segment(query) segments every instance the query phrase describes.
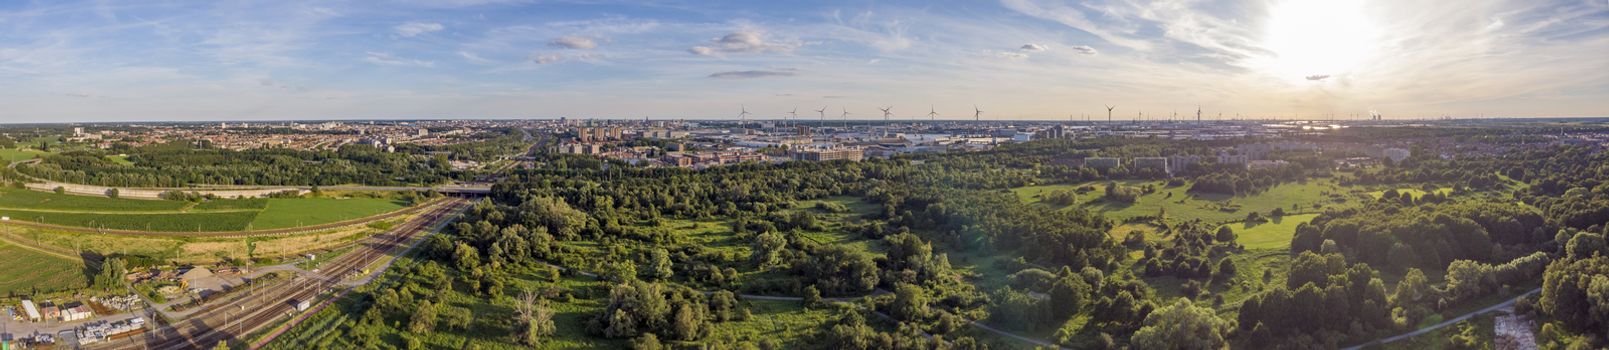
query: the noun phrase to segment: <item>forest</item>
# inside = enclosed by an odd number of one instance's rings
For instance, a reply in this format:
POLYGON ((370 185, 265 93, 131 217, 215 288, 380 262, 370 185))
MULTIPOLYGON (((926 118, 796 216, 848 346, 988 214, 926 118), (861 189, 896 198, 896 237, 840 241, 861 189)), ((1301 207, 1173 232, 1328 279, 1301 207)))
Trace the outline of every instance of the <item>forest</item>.
MULTIPOLYGON (((750 163, 699 170, 637 167, 583 156, 538 153, 537 166, 516 171, 447 230, 423 243, 414 265, 395 274, 421 286, 406 294, 383 288, 360 295, 335 312, 349 316, 336 328, 308 331, 320 347, 401 347, 443 345, 447 338, 484 346, 630 347, 928 349, 1033 348, 1005 333, 1075 348, 1337 348, 1403 333, 1486 302, 1541 289, 1515 308, 1542 324, 1538 340, 1557 348, 1604 347, 1609 294, 1602 208, 1609 195, 1591 161, 1604 155, 1568 145, 1523 152, 1534 157, 1468 156, 1452 161, 1427 156, 1369 169, 1333 170, 1323 164, 1351 154, 1293 155, 1300 165, 1273 173, 1207 165, 1160 183, 1133 185, 1134 181, 1155 181, 1154 175, 1118 169, 1096 171, 1067 161, 1097 154, 1159 156, 1166 145, 1156 141, 1099 139, 1092 141, 1047 140, 974 153, 925 155, 862 161, 750 163), (1358 194, 1307 207, 1295 205, 1245 213, 1247 225, 1290 219, 1295 211, 1310 212, 1280 250, 1246 246, 1229 226, 1164 212, 1115 220, 1102 213, 1171 187, 1236 200, 1274 187, 1330 179, 1358 194), (1105 194, 1056 193, 1044 203, 1027 203, 1007 190, 1042 183, 1105 183, 1105 194), (478 325, 508 330, 502 334, 444 335, 463 324, 460 308, 506 310, 510 322, 478 325), (803 333, 776 337, 745 331, 767 316, 802 321, 803 333), (392 338, 369 335, 401 331, 403 323, 421 335, 392 338), (1398 191, 1399 187, 1453 188, 1450 192, 1398 191), (1119 227, 1150 227, 1118 238, 1111 234, 1119 227), (775 300, 797 300, 779 314, 774 308, 775 300), (1099 195, 1086 206, 1071 198, 1099 195), (1379 187, 1378 196, 1360 194, 1379 187)), ((1435 134, 1365 135, 1391 141, 1467 136, 1466 130, 1435 134)), ((1201 151, 1234 144, 1221 142, 1182 142, 1178 149, 1201 151)))

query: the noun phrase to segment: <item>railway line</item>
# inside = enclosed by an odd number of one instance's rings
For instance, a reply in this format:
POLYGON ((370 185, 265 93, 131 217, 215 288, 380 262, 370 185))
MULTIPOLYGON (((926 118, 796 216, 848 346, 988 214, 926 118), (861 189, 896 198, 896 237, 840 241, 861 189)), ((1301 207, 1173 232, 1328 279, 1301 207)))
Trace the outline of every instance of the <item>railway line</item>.
POLYGON ((85 349, 198 349, 211 348, 221 341, 245 343, 244 336, 296 314, 296 301, 312 301, 353 274, 369 272, 363 270, 391 254, 405 248, 419 234, 437 229, 457 216, 460 211, 468 206, 468 200, 453 199, 438 204, 419 217, 384 233, 369 237, 359 248, 347 254, 334 258, 311 276, 295 275, 289 280, 272 282, 268 285, 254 285, 213 302, 189 317, 133 337, 94 344, 85 349))

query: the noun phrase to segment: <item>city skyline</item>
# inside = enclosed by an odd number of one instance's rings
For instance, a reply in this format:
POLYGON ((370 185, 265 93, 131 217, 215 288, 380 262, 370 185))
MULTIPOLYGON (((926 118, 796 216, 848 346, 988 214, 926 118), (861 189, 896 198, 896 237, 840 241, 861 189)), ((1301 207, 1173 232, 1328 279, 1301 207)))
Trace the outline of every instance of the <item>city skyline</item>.
POLYGON ((1609 61, 1597 56, 1609 51, 1609 1, 1439 3, 1366 1, 1180 2, 1060 2, 1035 0, 777 4, 678 1, 561 3, 485 0, 400 0, 374 3, 284 2, 161 2, 129 4, 101 1, 0 5, 0 101, 6 104, 0 123, 54 122, 578 117, 736 119, 742 105, 757 119, 782 119, 794 108, 848 107, 853 119, 881 119, 878 108, 894 105, 893 119, 926 119, 922 106, 938 110, 941 119, 968 120, 975 104, 988 112, 983 119, 1066 119, 1070 114, 1102 119, 1107 105, 1116 105, 1115 120, 1133 119, 1142 110, 1154 120, 1203 108, 1207 119, 1223 116, 1358 119, 1376 111, 1388 119, 1454 117, 1593 117, 1609 108, 1609 61))

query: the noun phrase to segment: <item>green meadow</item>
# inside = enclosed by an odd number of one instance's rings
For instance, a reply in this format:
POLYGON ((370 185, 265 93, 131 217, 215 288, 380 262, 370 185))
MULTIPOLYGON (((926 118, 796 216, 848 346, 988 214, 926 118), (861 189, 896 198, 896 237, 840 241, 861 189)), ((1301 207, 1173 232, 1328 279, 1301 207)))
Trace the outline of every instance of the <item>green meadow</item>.
POLYGON ((1155 215, 1165 212, 1170 219, 1201 219, 1208 222, 1226 222, 1243 220, 1249 212, 1267 213, 1278 207, 1289 213, 1318 212, 1326 208, 1356 205, 1362 198, 1362 191, 1356 188, 1338 185, 1332 181, 1319 179, 1298 183, 1281 184, 1260 193, 1242 196, 1232 196, 1217 194, 1193 194, 1188 192, 1189 185, 1167 187, 1165 181, 1123 181, 1118 183, 1123 186, 1138 187, 1148 185, 1154 186, 1156 191, 1142 196, 1134 203, 1121 203, 1104 200, 1103 196, 1107 182, 1097 182, 1082 184, 1047 185, 1020 187, 1011 190, 1026 203, 1041 203, 1048 206, 1055 205, 1043 202, 1043 198, 1052 192, 1062 190, 1073 191, 1086 186, 1091 190, 1078 194, 1076 203, 1065 207, 1079 206, 1103 213, 1114 219, 1119 219, 1155 215))
POLYGON ((170 232, 225 231, 272 229, 316 225, 371 216, 402 209, 406 206, 402 202, 387 198, 351 198, 221 199, 198 203, 160 200, 115 199, 106 197, 59 194, 3 187, 0 191, 0 215, 11 219, 59 225, 94 228, 170 232))

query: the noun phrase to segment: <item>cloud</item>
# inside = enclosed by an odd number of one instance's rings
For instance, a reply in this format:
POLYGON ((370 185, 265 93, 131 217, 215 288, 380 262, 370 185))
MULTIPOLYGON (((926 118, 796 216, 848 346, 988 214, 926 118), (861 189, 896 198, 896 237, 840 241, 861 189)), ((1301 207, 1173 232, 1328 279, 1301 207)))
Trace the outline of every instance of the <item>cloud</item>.
POLYGON ((1095 55, 1099 52, 1094 48, 1090 46, 1084 45, 1080 45, 1076 46, 1069 47, 1075 52, 1080 54, 1091 55, 1095 55))
POLYGON ((746 79, 772 77, 780 77, 795 76, 794 72, 790 70, 769 71, 757 70, 750 70, 746 71, 733 71, 713 73, 708 76, 709 78, 726 79, 746 79))
POLYGON ((1305 77, 1306 80, 1313 81, 1321 81, 1327 79, 1331 77, 1330 75, 1324 75, 1320 74, 1322 75, 1310 75, 1305 77))
POLYGON ((797 43, 787 43, 767 40, 761 32, 750 30, 745 30, 731 33, 717 39, 713 39, 710 45, 701 45, 690 48, 687 52, 701 56, 710 56, 720 53, 754 53, 787 52, 799 46, 797 43))
POLYGON ((425 22, 409 22, 398 25, 393 28, 396 34, 405 37, 415 37, 424 34, 440 31, 446 28, 441 23, 425 22))
POLYGON ((364 61, 379 65, 394 66, 412 66, 429 68, 434 66, 434 62, 426 60, 409 59, 397 57, 387 53, 369 51, 366 54, 364 61))
POLYGON ((570 61, 590 61, 602 58, 602 56, 588 53, 572 54, 568 55, 561 53, 550 53, 546 54, 536 54, 531 57, 530 61, 540 65, 545 65, 570 61))
POLYGON ((1016 51, 993 51, 994 56, 1007 59, 1014 60, 1023 60, 1029 58, 1030 56, 1028 53, 1016 51))
POLYGON ((1048 48, 1042 45, 1033 43, 1029 43, 1020 47, 1019 50, 1023 51, 1032 52, 1042 52, 1047 50, 1048 48))
POLYGON ((579 36, 564 36, 551 40, 548 45, 557 48, 586 50, 596 48, 598 45, 593 39, 579 36))
POLYGON ((476 64, 489 64, 493 63, 492 61, 487 59, 483 58, 477 54, 467 51, 458 51, 457 54, 468 62, 476 64))
POLYGON ((538 64, 543 65, 551 64, 561 62, 564 60, 564 56, 562 54, 558 54, 548 54, 538 55, 531 58, 531 61, 538 64))

